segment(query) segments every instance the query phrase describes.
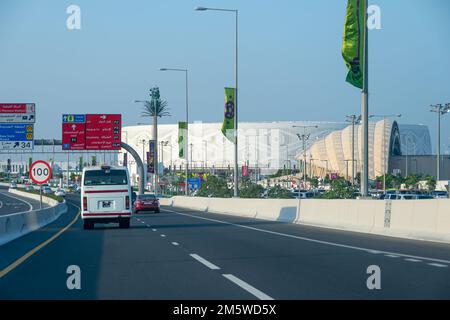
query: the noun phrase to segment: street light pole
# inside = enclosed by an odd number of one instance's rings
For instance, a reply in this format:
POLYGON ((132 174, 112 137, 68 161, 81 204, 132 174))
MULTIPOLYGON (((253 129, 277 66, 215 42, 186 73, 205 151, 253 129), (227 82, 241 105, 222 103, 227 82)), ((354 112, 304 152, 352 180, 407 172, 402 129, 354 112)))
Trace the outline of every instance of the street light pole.
POLYGON ((445 106, 441 104, 431 105, 431 110, 429 111, 437 113, 438 117, 438 122, 437 143, 437 176, 436 181, 440 181, 440 176, 441 158, 440 154, 441 142, 441 136, 440 132, 441 126, 441 116, 446 114, 450 112, 450 103, 447 103, 445 106))
POLYGON ((319 160, 326 163, 325 174, 324 178, 326 178, 328 174, 328 161, 330 160, 319 160))
POLYGON ((231 12, 235 14, 235 89, 234 122, 234 133, 235 137, 234 154, 234 197, 239 197, 239 179, 238 156, 238 91, 238 41, 238 15, 239 17, 238 10, 234 9, 211 8, 203 7, 196 7, 195 10, 198 11, 208 11, 206 10, 214 11, 231 12))
POLYGON ((347 121, 352 123, 352 170, 352 183, 353 187, 355 183, 355 176, 356 174, 355 169, 356 171, 355 164, 355 125, 360 123, 361 121, 361 116, 357 116, 353 114, 354 115, 349 115, 345 117, 347 117, 347 121))
MULTIPOLYGON (((297 134, 297 137, 302 141, 303 147, 303 156, 304 160, 303 167, 303 184, 305 187, 306 189, 306 143, 309 139, 310 138, 310 134, 308 133, 307 135, 306 130, 309 128, 318 128, 317 124, 316 126, 293 126, 293 128, 302 128, 304 129, 304 133, 301 135, 302 134, 297 134)), ((300 187, 299 189, 299 198, 300 196, 300 187)))
POLYGON ((205 169, 206 171, 208 167, 207 164, 207 145, 208 141, 207 140, 203 140, 203 142, 205 146, 204 163, 205 169))
POLYGON ((189 195, 188 188, 189 163, 189 149, 188 151, 189 143, 189 96, 188 73, 188 69, 186 68, 161 68, 158 70, 163 71, 167 71, 184 72, 185 74, 185 102, 186 124, 186 134, 185 149, 186 147, 185 155, 186 159, 185 174, 185 195, 187 196, 189 195))

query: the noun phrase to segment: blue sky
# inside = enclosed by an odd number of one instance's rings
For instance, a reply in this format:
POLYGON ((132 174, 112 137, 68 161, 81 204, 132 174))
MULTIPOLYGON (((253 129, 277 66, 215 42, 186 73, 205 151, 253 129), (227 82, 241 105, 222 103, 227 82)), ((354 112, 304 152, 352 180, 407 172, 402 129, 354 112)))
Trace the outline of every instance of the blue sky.
MULTIPOLYGON (((173 116, 162 121, 173 123, 184 119, 184 79, 181 73, 158 72, 159 67, 187 67, 190 71, 190 116, 192 121, 220 122, 223 115, 223 87, 233 85, 234 67, 234 20, 231 14, 212 12, 197 12, 192 9, 198 5, 240 9, 240 121, 308 120, 343 121, 346 114, 360 112, 360 91, 345 82, 346 70, 340 53, 346 1, 314 0, 229 0, 225 1, 157 0, 127 1, 85 0, 1 0, 0 6, 0 102, 36 102, 37 108, 36 137, 61 138, 61 113, 122 113, 125 125, 149 121, 140 117, 140 107, 132 101, 146 98, 150 86, 159 85, 163 97, 168 101, 173 116), (66 27, 66 9, 71 3, 81 7, 81 30, 69 31, 66 27)), ((450 0, 374 0, 369 2, 381 7, 383 29, 370 31, 370 107, 373 114, 403 113, 403 123, 421 123, 429 125, 434 140, 436 116, 428 111, 429 104, 450 102, 450 0)), ((443 121, 442 147, 450 145, 450 114, 443 121)))

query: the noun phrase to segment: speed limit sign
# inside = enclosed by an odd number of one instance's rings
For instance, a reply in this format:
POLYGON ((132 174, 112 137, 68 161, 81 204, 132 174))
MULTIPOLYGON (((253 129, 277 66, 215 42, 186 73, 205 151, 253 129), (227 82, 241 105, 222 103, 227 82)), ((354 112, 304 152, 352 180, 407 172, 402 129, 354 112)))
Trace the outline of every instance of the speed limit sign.
POLYGON ((52 172, 51 167, 47 162, 40 160, 33 162, 30 168, 30 177, 33 182, 39 185, 47 183, 51 178, 52 176, 52 172))

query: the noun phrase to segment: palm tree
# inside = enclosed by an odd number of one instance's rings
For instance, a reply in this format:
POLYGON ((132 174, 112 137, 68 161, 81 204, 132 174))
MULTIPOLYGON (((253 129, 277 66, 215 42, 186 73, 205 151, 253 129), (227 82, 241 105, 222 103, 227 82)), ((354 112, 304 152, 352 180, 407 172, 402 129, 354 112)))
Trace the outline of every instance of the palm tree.
POLYGON ((168 110, 168 105, 167 101, 161 99, 160 96, 159 89, 160 88, 156 87, 151 89, 150 90, 151 101, 144 101, 143 112, 142 110, 141 116, 146 117, 157 117, 161 118, 167 116, 171 116, 170 112, 168 110))
POLYGON ((158 136, 158 132, 157 128, 158 124, 158 118, 166 117, 167 116, 171 116, 169 110, 167 101, 161 99, 160 92, 158 87, 150 88, 150 93, 151 101, 143 101, 143 109, 141 115, 143 117, 153 117, 153 138, 156 142, 154 147, 155 149, 155 153, 154 155, 156 160, 155 177, 155 193, 157 193, 158 183, 158 136))

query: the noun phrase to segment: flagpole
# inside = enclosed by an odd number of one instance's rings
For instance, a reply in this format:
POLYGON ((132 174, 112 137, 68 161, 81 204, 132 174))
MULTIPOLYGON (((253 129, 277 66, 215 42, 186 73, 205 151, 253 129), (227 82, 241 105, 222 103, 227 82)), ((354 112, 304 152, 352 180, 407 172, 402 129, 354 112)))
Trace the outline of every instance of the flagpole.
POLYGON ((369 103, 368 98, 369 94, 368 85, 368 36, 367 17, 368 0, 364 0, 365 2, 365 13, 364 26, 365 30, 364 45, 364 83, 362 93, 362 113, 361 111, 362 119, 363 141, 363 163, 361 179, 361 195, 364 197, 368 197, 369 193, 369 151, 368 153, 369 145, 369 103))

